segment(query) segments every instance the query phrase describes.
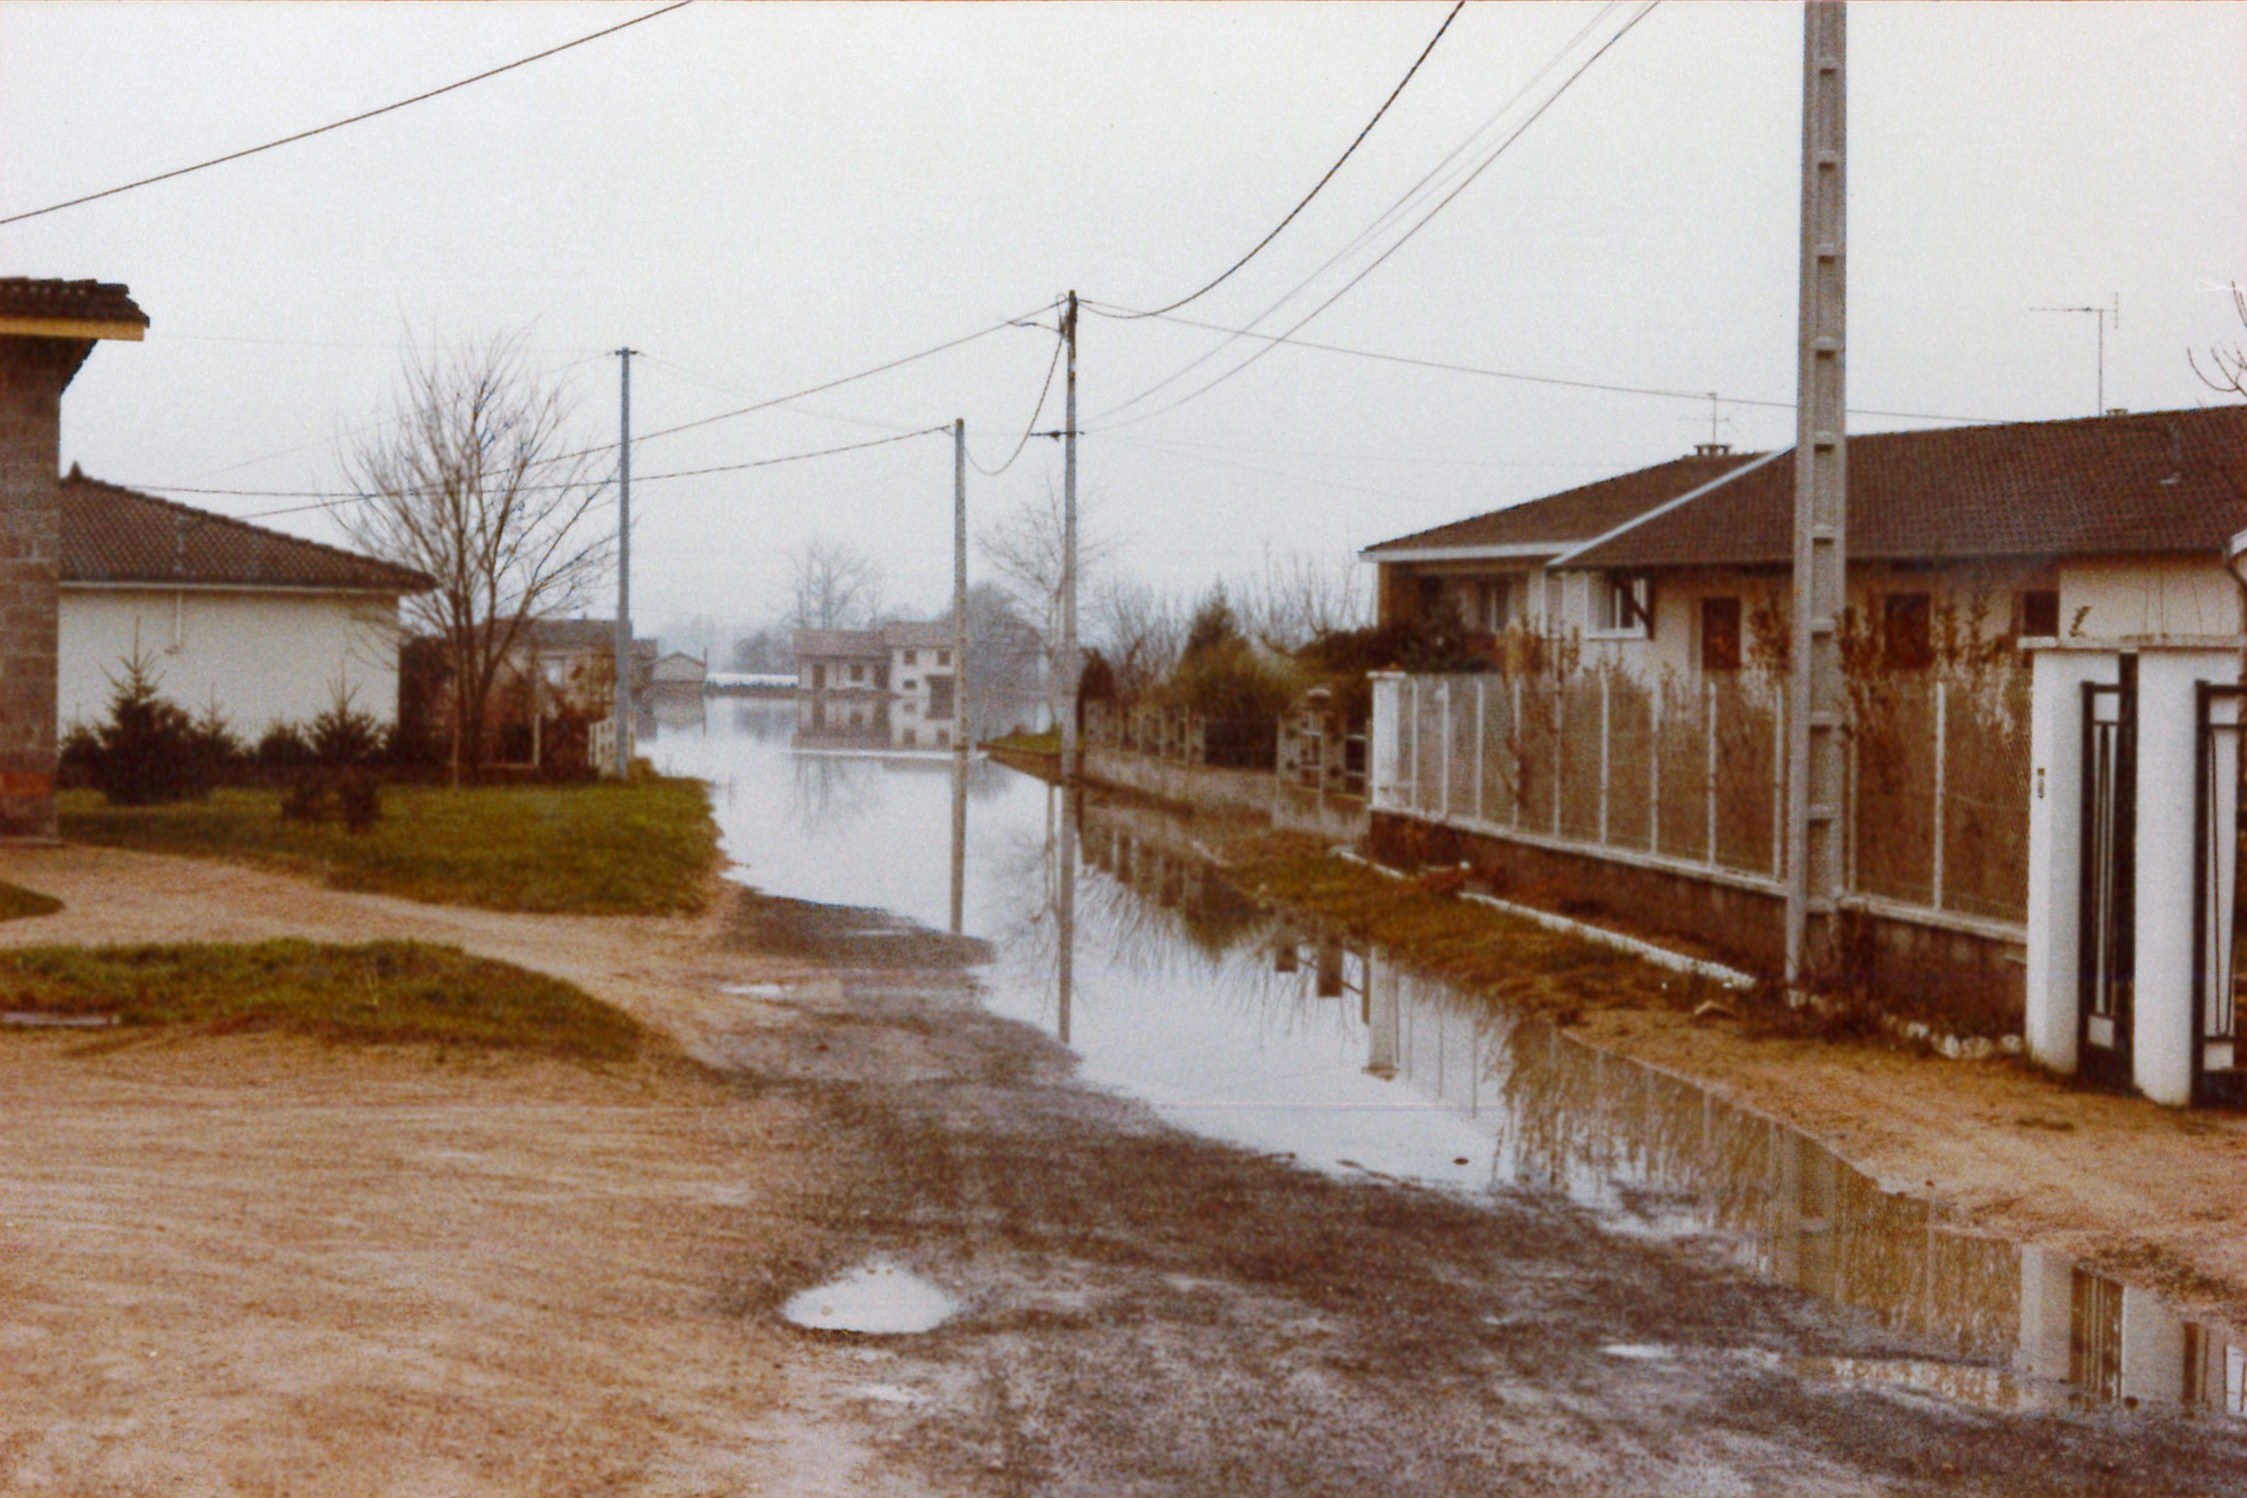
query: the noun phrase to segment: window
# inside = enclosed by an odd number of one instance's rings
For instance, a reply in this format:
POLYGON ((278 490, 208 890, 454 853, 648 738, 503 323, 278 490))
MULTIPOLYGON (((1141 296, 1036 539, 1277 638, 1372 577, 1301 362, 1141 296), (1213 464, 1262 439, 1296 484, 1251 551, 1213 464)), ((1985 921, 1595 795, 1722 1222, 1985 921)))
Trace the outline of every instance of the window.
POLYGON ((1891 668, 1914 670, 1928 668, 1933 662, 1931 598, 1928 593, 1892 593, 1883 598, 1883 655, 1891 668))
POLYGON ((1511 580, 1506 578, 1476 580, 1471 586, 1470 603, 1470 621, 1473 632, 1495 634, 1505 631, 1511 620, 1511 580))
POLYGON ((951 663, 951 652, 947 650, 939 650, 936 654, 936 665, 940 667, 949 667, 951 663))
POLYGON ((907 666, 913 666, 917 664, 917 651, 913 649, 905 649, 903 653, 902 665, 907 666))
POLYGON ((850 681, 854 684, 863 682, 865 669, 863 665, 853 664, 850 668, 850 681))
POLYGON ((1742 665, 1742 617, 1741 600, 1737 597, 1704 597, 1700 603, 1701 635, 1700 659, 1704 671, 1737 671, 1742 665))
POLYGON ((2056 638, 2060 633, 2060 617, 2059 596, 2057 590, 2026 590, 2018 595, 2017 633, 2023 637, 2056 638))
POLYGON ((1608 572, 1591 579, 1591 604, 1590 633, 1646 637, 1651 635, 1651 585, 1648 578, 1608 572))

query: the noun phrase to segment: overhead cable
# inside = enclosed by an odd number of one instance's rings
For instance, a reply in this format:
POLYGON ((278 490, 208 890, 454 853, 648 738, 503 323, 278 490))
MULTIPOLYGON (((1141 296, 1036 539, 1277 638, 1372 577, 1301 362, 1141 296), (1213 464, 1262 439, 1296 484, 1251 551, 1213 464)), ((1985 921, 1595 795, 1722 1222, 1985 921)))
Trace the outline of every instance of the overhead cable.
POLYGON ((319 126, 185 166, 38 208, 0 217, 0 227, 51 214, 273 150, 409 107, 587 44, 681 9, 693 0, 676 0, 661 8, 422 93, 319 126))
MULTIPOLYGON (((1249 320, 1249 328, 1257 327, 1418 204, 1431 183, 1443 179, 1434 190, 1440 191, 1453 164, 1470 151, 1482 137, 1506 117, 1620 8, 1623 0, 1609 0, 1473 130, 1360 231, 1301 280, 1249 320)), ((1137 405, 1181 379, 1231 346, 1235 338, 1227 337, 1141 392, 1094 415, 1095 423, 1137 405)), ((1133 309, 1089 301, 1085 304, 1101 316, 1117 319, 1129 316, 1133 309)))
POLYGON ((995 468, 986 468, 969 453, 968 460, 979 472, 989 477, 997 477, 1009 470, 1034 437, 1039 435, 1038 422, 1050 393, 1054 375, 1058 367, 1067 336, 1057 331, 1053 350, 1040 392, 1023 434, 1008 457, 995 468))
MULTIPOLYGON (((1527 373, 1317 341, 1285 334, 1274 334, 1168 314, 1162 320, 1264 342, 1394 364, 1509 381, 1583 390, 1705 402, 1717 394, 1723 404, 1793 411, 1797 407, 1794 401, 1731 396, 1705 390, 1699 391, 1527 373)), ((1852 407, 1848 414, 1878 417, 1969 424, 1996 424, 2015 419, 2011 418, 1852 407)), ((1116 430, 1115 426, 1093 430, 1116 430)))
POLYGON ((1465 0, 1459 0, 1388 96, 1348 146, 1306 194, 1269 232, 1229 267, 1196 290, 1161 308, 1112 314, 1127 319, 1156 316, 1175 311, 1209 293, 1247 265, 1301 214, 1341 169, 1401 95, 1465 5, 1465 0))
MULTIPOLYGON (((1657 6, 1660 0, 1650 0, 1583 62, 1458 184, 1382 252, 1324 300, 1290 325, 1280 339, 1291 336, 1361 283, 1439 215, 1535 124, 1578 80, 1657 6)), ((1251 367, 1278 346, 1278 339, 1267 343, 1248 358, 1190 392, 1154 410, 1109 425, 1108 430, 1152 420, 1211 391, 1251 367)))

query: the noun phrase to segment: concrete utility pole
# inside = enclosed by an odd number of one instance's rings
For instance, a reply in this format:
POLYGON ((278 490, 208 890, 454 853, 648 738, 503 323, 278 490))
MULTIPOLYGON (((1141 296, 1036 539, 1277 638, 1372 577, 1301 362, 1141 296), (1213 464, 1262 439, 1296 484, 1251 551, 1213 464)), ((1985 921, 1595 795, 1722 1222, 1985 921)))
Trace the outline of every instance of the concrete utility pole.
POLYGON ((1845 5, 1838 0, 1808 0, 1804 7, 1804 76, 1795 509, 1790 687, 1787 718, 1788 779, 1785 968, 1789 985, 1803 981, 1831 952, 1835 910, 1842 886, 1840 815, 1846 786, 1841 726, 1844 703, 1838 628, 1846 597, 1845 248, 1845 5))
POLYGON ((1078 771, 1079 683, 1077 585, 1078 559, 1076 368, 1077 362, 1078 294, 1067 292, 1063 321, 1066 355, 1064 454, 1064 525, 1062 575, 1060 668, 1063 673, 1063 705, 1061 773, 1065 784, 1073 783, 1078 771))
POLYGON ((631 622, 630 605, 630 467, 631 443, 630 360, 635 351, 626 346, 617 351, 621 361, 620 434, 618 469, 618 588, 613 643, 615 689, 612 712, 614 769, 617 779, 628 779, 632 754, 631 622))
POLYGON ((963 418, 956 418, 953 429, 955 497, 953 644, 953 746, 956 754, 964 756, 969 752, 968 721, 966 706, 967 670, 967 557, 966 456, 963 418))

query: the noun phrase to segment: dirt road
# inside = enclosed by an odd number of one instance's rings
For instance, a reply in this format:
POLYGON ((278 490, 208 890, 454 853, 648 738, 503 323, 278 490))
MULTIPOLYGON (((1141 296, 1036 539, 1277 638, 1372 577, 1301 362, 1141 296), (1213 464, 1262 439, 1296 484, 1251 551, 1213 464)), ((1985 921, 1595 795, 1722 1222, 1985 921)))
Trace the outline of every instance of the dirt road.
POLYGON ((212 865, 75 849, 0 859, 0 876, 65 898, 65 913, 0 929, 4 941, 419 936, 556 972, 670 1030, 694 1058, 609 1072, 230 1036, 139 1041, 0 1035, 0 1487, 13 1492, 1248 1494, 2074 1492, 2237 1492, 2247 1444, 2217 1423, 2168 1417, 1999 1415, 1833 1380, 1818 1369, 1943 1357, 1684 1251, 1618 1239, 1546 1195, 1510 1192, 1485 1203, 1380 1182, 1339 1180, 1181 1134, 1135 1104, 1079 1086, 1061 1047, 980 1011, 957 942, 884 936, 869 915, 744 897, 700 921, 579 921, 430 909, 212 865), (913 1267, 960 1297, 964 1314, 932 1335, 879 1343, 789 1330, 774 1313, 788 1294, 877 1255, 913 1267))

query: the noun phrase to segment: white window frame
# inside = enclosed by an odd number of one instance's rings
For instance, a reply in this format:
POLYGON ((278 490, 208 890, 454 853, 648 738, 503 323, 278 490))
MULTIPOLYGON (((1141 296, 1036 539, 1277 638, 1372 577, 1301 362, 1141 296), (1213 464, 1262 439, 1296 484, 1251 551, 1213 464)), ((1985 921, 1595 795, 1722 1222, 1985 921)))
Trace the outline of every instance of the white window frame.
POLYGON ((1590 577, 1587 598, 1587 637, 1597 639, 1646 639, 1648 634, 1647 620, 1650 604, 1650 584, 1646 576, 1607 572, 1590 577), (1626 595, 1634 602, 1637 618, 1629 618, 1621 602, 1626 595))

